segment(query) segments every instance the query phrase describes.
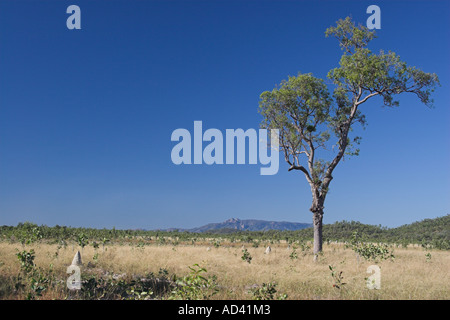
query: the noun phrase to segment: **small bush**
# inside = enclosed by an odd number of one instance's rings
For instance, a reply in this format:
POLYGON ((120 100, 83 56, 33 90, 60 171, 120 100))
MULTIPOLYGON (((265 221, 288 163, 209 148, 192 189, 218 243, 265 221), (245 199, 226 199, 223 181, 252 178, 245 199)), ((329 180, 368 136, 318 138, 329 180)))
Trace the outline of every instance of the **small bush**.
POLYGON ((182 278, 175 279, 176 287, 172 292, 169 299, 184 300, 208 300, 219 291, 216 283, 216 277, 214 276, 206 278, 201 274, 207 273, 206 269, 201 267, 197 264, 192 265, 194 266, 188 268, 192 271, 188 275, 182 278))
POLYGON ((367 260, 372 260, 376 262, 380 260, 385 260, 390 259, 394 261, 395 257, 389 245, 385 243, 376 244, 370 243, 366 243, 361 240, 361 237, 356 230, 352 236, 352 238, 349 246, 360 256, 367 260))
POLYGON ((46 290, 49 285, 51 281, 50 277, 44 273, 41 269, 37 268, 34 262, 35 254, 34 250, 32 249, 28 252, 25 250, 17 253, 16 255, 21 265, 20 267, 21 273, 17 277, 16 286, 16 290, 20 290, 24 291, 25 296, 27 300, 33 300, 38 297, 42 296, 42 292, 46 290))
POLYGON ((293 260, 298 258, 298 256, 295 247, 289 256, 290 259, 293 260))
POLYGON ((241 259, 249 263, 250 265, 252 258, 252 256, 250 254, 247 249, 243 249, 242 251, 243 255, 242 254, 241 259))
MULTIPOLYGON (((267 283, 263 283, 262 286, 258 286, 257 288, 253 288, 249 290, 249 292, 252 296, 253 301, 254 300, 273 300, 275 299, 275 295, 277 292, 277 283, 275 282, 271 282, 267 283)), ((283 300, 287 299, 287 294, 280 294, 277 299, 279 300, 283 300)))

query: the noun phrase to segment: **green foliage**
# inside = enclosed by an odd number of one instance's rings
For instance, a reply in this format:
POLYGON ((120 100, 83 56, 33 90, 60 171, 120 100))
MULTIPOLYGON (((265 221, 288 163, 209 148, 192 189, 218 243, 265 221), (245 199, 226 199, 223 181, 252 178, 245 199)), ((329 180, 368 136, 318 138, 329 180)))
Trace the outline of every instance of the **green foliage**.
POLYGON ((243 253, 241 257, 241 259, 249 263, 250 265, 252 258, 252 257, 250 253, 249 253, 247 249, 243 249, 242 252, 243 253))
POLYGON ((431 244, 430 242, 430 247, 435 248, 441 250, 450 250, 450 241, 443 239, 432 239, 431 244))
POLYGON ((30 222, 26 222, 24 223, 19 223, 20 228, 20 232, 17 233, 17 237, 22 244, 23 245, 28 245, 41 240, 44 236, 43 231, 42 233, 42 228, 30 222))
POLYGON ((415 93, 424 104, 431 106, 433 101, 429 98, 435 86, 439 84, 438 77, 434 74, 429 74, 415 68, 407 66, 405 62, 401 61, 399 56, 392 52, 385 53, 382 49, 378 54, 372 53, 368 48, 359 48, 351 55, 343 55, 340 62, 340 67, 334 69, 329 72, 328 76, 338 87, 337 92, 354 90, 361 87, 368 88, 367 92, 376 93, 382 97, 385 106, 398 106, 399 102, 393 100, 394 95, 405 92, 415 93))
POLYGON ((78 292, 68 292, 71 299, 94 300, 146 300, 156 298, 161 298, 170 293, 174 285, 168 280, 167 275, 160 270, 158 276, 151 273, 143 277, 132 278, 128 277, 101 276, 94 274, 87 274, 83 273, 81 290, 78 292))
POLYGON ((378 244, 362 242, 360 236, 356 230, 353 234, 350 246, 351 246, 352 250, 356 252, 360 256, 367 260, 371 260, 376 261, 389 259, 394 260, 395 258, 393 251, 387 244, 383 243, 378 244))
MULTIPOLYGON (((140 249, 144 249, 145 243, 143 241, 139 241, 137 245, 136 244, 136 248, 140 249)), ((172 244, 175 246, 176 246, 176 244, 172 244)))
POLYGON ((183 300, 208 300, 219 291, 216 283, 216 276, 208 277, 208 278, 202 275, 208 271, 205 268, 201 267, 197 264, 192 265, 194 266, 188 268, 192 271, 186 276, 175 280, 176 284, 175 288, 170 295, 169 299, 183 300))
MULTIPOLYGON (((369 225, 353 221, 343 221, 323 225, 323 238, 327 241, 336 241, 341 242, 350 241, 354 231, 365 235, 365 241, 377 243, 381 242, 406 245, 411 244, 417 244, 424 245, 429 249, 450 250, 450 214, 437 218, 424 220, 394 228, 389 228, 378 225, 369 225)), ((60 227, 60 226, 50 227, 43 225, 38 227, 42 236, 39 241, 58 245, 58 248, 66 248, 71 240, 78 244, 77 237, 91 239, 94 249, 97 243, 104 245, 111 243, 121 243, 135 246, 140 245, 156 244, 167 245, 166 239, 178 237, 180 243, 190 243, 194 238, 196 242, 208 241, 212 238, 217 238, 217 233, 211 232, 200 233, 161 231, 128 230, 60 227)), ((219 238, 240 243, 249 242, 253 247, 253 243, 288 241, 290 243, 299 242, 298 252, 302 251, 305 255, 310 249, 310 245, 305 244, 313 239, 313 228, 308 228, 294 231, 267 230, 263 231, 235 231, 231 233, 221 233, 219 238)), ((36 226, 30 223, 20 223, 16 226, 0 226, 0 241, 6 241, 12 243, 22 243, 23 237, 32 239, 32 235, 24 236, 36 226)))
POLYGON ((20 263, 21 267, 21 271, 28 275, 30 273, 34 270, 35 266, 34 260, 35 258, 35 252, 32 248, 29 252, 25 250, 22 251, 17 253, 16 255, 20 263))
POLYGON ((296 250, 296 248, 293 248, 293 251, 290 253, 289 258, 292 260, 299 258, 298 257, 296 250))
MULTIPOLYGON (((361 110, 361 105, 374 96, 382 97, 384 106, 398 106, 399 102, 393 98, 402 93, 414 93, 427 107, 434 105, 430 95, 440 83, 436 74, 424 72, 413 66, 408 66, 394 51, 374 53, 368 48, 368 44, 375 38, 375 32, 361 25, 356 26, 349 16, 345 19, 337 21, 336 26, 328 28, 324 34, 337 38, 343 52, 338 67, 329 71, 327 76, 335 87, 332 94, 323 80, 315 77, 310 73, 291 76, 284 80, 271 91, 265 91, 260 95, 259 112, 263 118, 261 127, 265 129, 279 129, 280 150, 284 153, 285 160, 290 166, 289 171, 297 170, 302 172, 310 186, 313 198, 313 202, 310 211, 322 218, 324 205, 335 168, 345 156, 359 155, 360 136, 353 135, 358 124, 364 129, 367 121, 361 110)), ((385 250, 376 246, 365 249, 368 251, 385 250)))
POLYGON ((128 300, 146 300, 150 299, 150 298, 153 293, 154 292, 150 292, 142 291, 141 292, 137 291, 134 287, 127 291, 127 292, 129 296, 125 299, 128 300))
POLYGON ((35 256, 35 252, 32 248, 29 252, 25 250, 17 253, 16 255, 20 263, 21 274, 17 275, 16 290, 23 290, 25 294, 26 300, 33 300, 42 295, 42 292, 46 290, 50 282, 50 279, 44 275, 44 273, 41 269, 37 268, 34 262, 35 256))
POLYGON ((101 240, 103 248, 103 250, 105 250, 105 246, 109 241, 110 243, 110 239, 106 238, 107 237, 102 237, 101 240))
POLYGON ((344 272, 340 271, 337 271, 335 267, 331 265, 329 265, 329 268, 331 272, 331 276, 333 280, 333 287, 339 290, 341 290, 346 284, 347 283, 343 282, 343 278, 344 278, 342 274, 344 272))
MULTIPOLYGON (((300 73, 296 76, 289 77, 287 81, 285 80, 273 90, 263 92, 260 97, 259 112, 263 117, 262 128, 271 129, 279 129, 281 150, 284 151, 286 160, 292 168, 296 168, 300 166, 300 161, 299 157, 302 152, 307 152, 308 148, 313 145, 317 148, 324 148, 330 137, 330 131, 326 124, 330 115, 332 101, 326 85, 322 79, 315 78, 311 73, 307 74, 300 73)), ((328 164, 318 159, 311 163, 309 178, 319 189, 323 177, 324 169, 328 164)))
POLYGON ((93 300, 97 299, 101 300, 106 299, 112 299, 118 296, 125 296, 127 287, 125 285, 123 280, 117 281, 111 278, 107 279, 94 275, 87 274, 86 276, 83 272, 82 277, 82 282, 81 289, 76 293, 79 298, 85 300, 93 300))
POLYGON ((436 86, 440 85, 439 80, 436 74, 426 73, 414 67, 407 66, 405 62, 401 61, 399 56, 392 52, 385 53, 382 49, 377 55, 367 48, 370 41, 376 37, 375 32, 369 30, 363 25, 356 26, 348 16, 345 20, 339 20, 336 27, 331 27, 326 30, 326 36, 333 36, 338 39, 340 45, 344 52, 340 61, 340 67, 330 71, 328 77, 336 85, 335 96, 340 99, 345 95, 359 96, 358 100, 364 94, 382 96, 385 106, 398 106, 399 102, 393 100, 394 95, 407 92, 416 94, 422 103, 431 107, 433 102, 430 96, 436 86))
POLYGON ((371 31, 366 27, 360 24, 361 25, 356 26, 353 22, 350 17, 346 17, 345 19, 341 19, 337 21, 336 27, 332 27, 328 28, 325 32, 326 37, 333 36, 339 40, 340 47, 346 53, 350 54, 357 49, 365 47, 369 44, 370 41, 377 37, 374 31, 371 31))
POLYGON ((301 250, 303 254, 304 257, 310 250, 311 248, 312 247, 307 244, 302 242, 300 244, 301 250))
POLYGON ((37 297, 38 297, 42 296, 42 292, 46 290, 50 281, 42 272, 37 272, 32 275, 29 280, 30 282, 30 290, 27 294, 26 296, 27 300, 33 300, 37 297))
POLYGON ((81 234, 78 234, 77 238, 77 242, 79 246, 83 249, 85 246, 89 244, 88 237, 83 233, 79 233, 81 234))
MULTIPOLYGON (((252 295, 252 299, 255 300, 274 300, 277 292, 277 283, 275 282, 271 282, 267 283, 263 283, 262 286, 258 286, 255 288, 251 288, 248 292, 252 295)), ((286 300, 288 296, 286 295, 288 294, 279 294, 278 298, 276 299, 281 300, 286 300)))
POLYGON ((220 246, 220 242, 221 244, 220 240, 215 240, 217 241, 214 241, 213 245, 215 248, 219 248, 220 246))
POLYGON ((433 101, 429 97, 439 83, 438 77, 434 74, 424 72, 414 67, 408 66, 393 52, 373 54, 367 47, 369 42, 375 38, 375 32, 361 25, 357 26, 348 16, 346 19, 337 21, 337 25, 326 30, 325 35, 337 38, 343 51, 338 67, 333 69, 328 73, 328 77, 335 86, 333 94, 329 93, 328 88, 323 80, 315 77, 310 73, 289 77, 278 85, 271 91, 265 91, 260 95, 259 111, 263 118, 261 127, 269 129, 274 128, 280 130, 280 146, 291 169, 302 170, 310 184, 322 198, 327 194, 329 184, 332 178, 331 173, 344 155, 359 155, 360 136, 349 137, 356 123, 364 128, 366 124, 365 116, 358 107, 371 97, 381 96, 386 106, 397 106, 399 101, 394 101, 394 95, 407 92, 416 94, 423 104, 431 106, 433 101), (334 146, 338 147, 339 152, 332 155, 333 160, 329 161, 315 157, 317 149, 329 149, 329 141, 334 136, 334 146), (308 167, 302 167, 300 159, 302 154, 308 158, 308 167))

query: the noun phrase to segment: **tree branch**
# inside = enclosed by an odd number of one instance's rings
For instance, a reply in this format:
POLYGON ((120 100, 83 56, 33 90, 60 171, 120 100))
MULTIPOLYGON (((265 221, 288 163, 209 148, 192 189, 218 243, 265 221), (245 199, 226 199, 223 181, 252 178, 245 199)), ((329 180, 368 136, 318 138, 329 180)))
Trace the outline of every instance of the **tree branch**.
POLYGON ((376 95, 380 94, 385 90, 380 90, 382 91, 377 91, 369 94, 361 100, 357 101, 356 100, 355 106, 357 106, 365 102, 370 98, 376 95))
POLYGON ((306 178, 311 185, 311 183, 312 181, 310 176, 309 173, 306 168, 302 166, 292 165, 291 166, 288 170, 289 171, 295 170, 299 170, 303 172, 305 174, 306 178))

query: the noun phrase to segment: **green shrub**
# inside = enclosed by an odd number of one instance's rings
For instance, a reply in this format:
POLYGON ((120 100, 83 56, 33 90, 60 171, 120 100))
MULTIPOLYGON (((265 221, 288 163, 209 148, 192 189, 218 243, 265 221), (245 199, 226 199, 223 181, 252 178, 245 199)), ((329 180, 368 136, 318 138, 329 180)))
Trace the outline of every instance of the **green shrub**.
POLYGON ((352 236, 351 242, 349 246, 351 247, 353 251, 366 260, 371 260, 376 262, 380 260, 385 260, 389 259, 394 260, 395 258, 393 251, 389 245, 385 243, 381 243, 377 244, 363 242, 360 236, 356 230, 352 236))
MULTIPOLYGON (((277 283, 275 282, 271 282, 267 283, 263 283, 262 286, 259 286, 255 288, 250 289, 248 292, 252 295, 252 299, 255 300, 273 300, 275 299, 275 295, 277 292, 277 283)), ((283 300, 287 299, 287 294, 280 294, 277 299, 279 300, 283 300)))
MULTIPOLYGON (((32 249, 28 252, 25 250, 17 253, 16 255, 21 265, 20 267, 21 273, 17 276, 16 289, 19 290, 23 290, 25 294, 26 300, 33 300, 38 297, 42 296, 42 292, 46 290, 49 285, 50 281, 50 277, 44 273, 41 269, 37 268, 34 262, 35 256, 35 251, 32 249)), ((52 269, 50 268, 50 274, 52 269)))
POLYGON ((187 276, 177 279, 175 277, 176 288, 174 289, 168 299, 185 300, 208 300, 219 291, 216 283, 216 277, 214 276, 206 278, 203 274, 208 272, 206 269, 201 267, 197 264, 192 265, 194 266, 188 268, 192 271, 187 276))
POLYGON ((241 259, 249 263, 250 265, 252 258, 252 256, 250 254, 247 249, 243 249, 242 251, 243 255, 242 254, 241 259))
POLYGON ((289 256, 291 260, 297 259, 298 257, 296 250, 296 249, 295 247, 289 256))

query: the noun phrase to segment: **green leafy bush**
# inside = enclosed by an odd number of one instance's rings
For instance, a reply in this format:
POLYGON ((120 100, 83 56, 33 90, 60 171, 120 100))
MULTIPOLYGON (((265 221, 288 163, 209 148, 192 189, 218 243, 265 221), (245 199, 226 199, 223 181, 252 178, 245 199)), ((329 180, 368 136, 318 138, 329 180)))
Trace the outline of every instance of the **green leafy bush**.
POLYGON ((384 243, 375 244, 373 243, 367 243, 362 241, 360 236, 356 230, 352 236, 350 246, 355 253, 362 257, 366 260, 371 260, 376 262, 380 260, 385 260, 390 259, 394 261, 395 257, 393 253, 393 250, 388 244, 384 243))
POLYGON ((250 265, 252 258, 252 256, 250 254, 247 249, 243 249, 242 251, 243 255, 242 254, 241 259, 249 263, 250 265))
POLYGON ((201 267, 197 264, 192 265, 194 266, 188 268, 192 271, 187 276, 177 279, 175 279, 176 287, 172 292, 169 299, 184 300, 208 300, 219 291, 216 283, 216 276, 208 277, 208 278, 202 275, 208 271, 205 268, 201 267))
POLYGON ((34 262, 35 256, 35 252, 32 248, 29 252, 25 250, 18 252, 16 255, 20 263, 20 267, 21 273, 17 276, 16 289, 19 290, 23 290, 25 294, 26 300, 33 300, 38 297, 42 296, 42 292, 46 290, 50 282, 50 278, 44 274, 44 272, 36 266, 34 262))
MULTIPOLYGON (((275 295, 277 292, 277 283, 275 282, 271 282, 267 283, 263 283, 262 286, 259 286, 255 288, 251 288, 248 292, 252 295, 252 299, 255 300, 273 300, 275 299, 275 295)), ((287 299, 287 294, 279 294, 278 298, 276 299, 280 300, 284 300, 287 299)))
POLYGON ((298 257, 296 250, 296 249, 295 247, 289 256, 291 260, 297 259, 298 257))

